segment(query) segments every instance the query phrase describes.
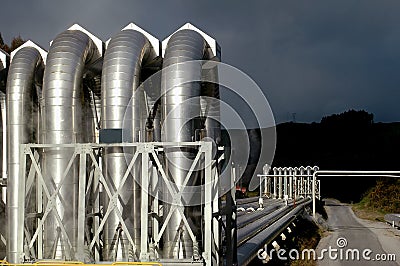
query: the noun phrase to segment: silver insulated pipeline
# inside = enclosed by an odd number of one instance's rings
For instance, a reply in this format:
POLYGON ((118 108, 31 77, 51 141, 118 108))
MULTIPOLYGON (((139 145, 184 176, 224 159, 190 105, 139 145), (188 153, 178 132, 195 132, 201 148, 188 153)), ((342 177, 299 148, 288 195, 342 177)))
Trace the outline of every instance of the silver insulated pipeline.
MULTIPOLYGON (((0 173, 2 178, 6 178, 5 172, 5 168, 3 167, 5 160, 5 153, 4 151, 6 142, 5 139, 6 132, 5 127, 6 120, 5 117, 5 86, 7 75, 3 72, 5 72, 6 64, 5 59, 7 54, 0 49, 0 106, 1 110, 0 123, 0 173)), ((0 224, 6 225, 0 228, 0 235, 5 236, 7 231, 6 210, 6 206, 3 200, 3 190, 4 189, 0 188, 0 224)), ((0 259, 6 258, 6 244, 0 241, 0 259)))
MULTIPOLYGON (((20 166, 19 145, 27 143, 37 143, 39 130, 38 125, 39 110, 38 109, 38 97, 35 86, 35 74, 39 71, 43 71, 43 62, 39 51, 33 47, 24 47, 15 54, 9 68, 9 71, 6 90, 8 128, 7 129, 8 157, 8 173, 7 196, 8 229, 7 242, 7 260, 11 263, 19 263, 21 251, 18 244, 23 242, 23 232, 18 231, 18 224, 25 222, 24 211, 24 202, 19 202, 20 191, 24 191, 25 181, 19 178, 25 176, 20 173, 20 166)), ((25 194, 21 197, 25 200, 25 194)))
MULTIPOLYGON (((184 29, 176 32, 169 39, 165 53, 163 65, 161 91, 162 95, 161 101, 162 111, 162 128, 161 135, 162 141, 173 142, 188 142, 196 140, 196 133, 200 127, 200 119, 201 113, 200 98, 202 91, 200 80, 202 76, 202 62, 186 64, 182 64, 187 61, 210 59, 207 41, 197 32, 192 30, 184 29), (194 80, 195 82, 181 84, 182 81, 194 80), (190 104, 184 102, 189 100, 190 104)), ((167 225, 164 236, 164 258, 191 258, 193 255, 193 243, 187 229, 183 223, 182 218, 179 212, 175 211, 172 216, 167 225)), ((188 150, 182 150, 174 148, 165 148, 166 166, 172 178, 171 182, 175 183, 176 187, 181 190, 185 178, 192 161, 196 155, 194 151, 188 150)), ((184 208, 190 224, 192 224, 192 229, 198 237, 201 225, 201 217, 195 215, 197 207, 188 207, 178 206, 184 208)), ((191 178, 186 186, 194 186, 198 184, 199 174, 193 173, 191 178)), ((191 196, 189 190, 184 189, 183 198, 189 200, 191 196)), ((172 205, 165 202, 163 214, 167 214, 172 205)), ((169 203, 173 200, 167 191, 163 196, 169 203)))
MULTIPOLYGON (((144 141, 145 131, 145 120, 141 119, 140 112, 146 107, 141 104, 144 100, 143 93, 137 90, 141 81, 141 68, 146 62, 155 58, 156 54, 148 39, 138 31, 130 29, 126 29, 113 36, 109 43, 104 58, 102 76, 101 99, 102 103, 101 116, 101 128, 103 132, 112 132, 117 129, 118 134, 122 134, 122 128, 130 127, 124 132, 123 141, 130 142, 139 142, 144 141)), ((106 222, 104 229, 104 243, 103 256, 105 260, 116 260, 121 261, 136 260, 140 254, 140 228, 141 188, 136 180, 140 180, 139 172, 140 166, 137 162, 130 174, 131 174, 122 187, 117 208, 121 213, 129 233, 134 241, 134 246, 129 243, 126 232, 122 232, 118 217, 115 212, 111 213, 106 222)), ((103 155, 103 171, 110 187, 116 189, 120 186, 127 167, 127 160, 132 159, 134 149, 123 149, 119 147, 105 148, 103 155)), ((104 197, 105 211, 110 203, 108 197, 104 197)))
MULTIPOLYGON (((86 139, 85 135, 94 133, 84 132, 85 124, 83 113, 85 103, 82 83, 85 67, 100 57, 100 53, 91 38, 81 30, 68 30, 55 37, 48 54, 44 76, 43 91, 43 120, 44 125, 43 134, 43 141, 47 144, 63 144, 80 143, 86 139)), ((53 212, 49 214, 45 224, 44 239, 44 258, 74 260, 77 244, 78 186, 78 165, 74 163, 67 175, 54 202, 56 208, 68 237, 61 233, 60 227, 53 212)), ((64 172, 73 153, 73 149, 57 148, 51 148, 44 151, 42 170, 46 184, 50 189, 50 193, 54 193, 56 187, 60 185, 64 172)))

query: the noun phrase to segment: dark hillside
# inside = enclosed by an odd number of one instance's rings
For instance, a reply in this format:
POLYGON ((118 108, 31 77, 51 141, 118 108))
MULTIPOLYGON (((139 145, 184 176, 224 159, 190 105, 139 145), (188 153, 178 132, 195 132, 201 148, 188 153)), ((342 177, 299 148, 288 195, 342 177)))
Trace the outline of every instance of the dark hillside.
MULTIPOLYGON (((324 117, 320 123, 283 123, 276 126, 276 148, 273 166, 319 166, 321 170, 400 170, 400 122, 388 123, 374 123, 372 114, 362 111, 351 110, 341 114, 324 117)), ((344 201, 359 201, 367 190, 376 184, 376 178, 368 177, 360 178, 340 177, 322 179, 322 193, 324 197, 334 197, 344 201)), ((250 156, 242 180, 242 185, 247 186, 252 178, 258 178, 255 176, 263 170, 255 168, 260 152, 261 131, 257 129, 250 129, 245 133, 231 130, 235 135, 248 136, 250 147, 250 156)), ((227 132, 223 131, 222 145, 226 146, 230 145, 227 132)), ((273 129, 263 129, 267 137, 274 137, 273 129)), ((274 149, 270 145, 267 149, 274 149)))
MULTIPOLYGON (((373 123, 373 116, 363 111, 349 111, 342 114, 323 118, 320 123, 305 124, 297 123, 285 123, 277 126, 277 145, 273 166, 298 166, 317 165, 322 170, 400 170, 399 163, 400 137, 400 123, 373 123)), ((361 178, 337 177, 335 178, 325 178, 322 182, 322 192, 324 196, 330 196, 349 201, 358 201, 366 190, 375 184, 375 178, 367 177, 361 178)))

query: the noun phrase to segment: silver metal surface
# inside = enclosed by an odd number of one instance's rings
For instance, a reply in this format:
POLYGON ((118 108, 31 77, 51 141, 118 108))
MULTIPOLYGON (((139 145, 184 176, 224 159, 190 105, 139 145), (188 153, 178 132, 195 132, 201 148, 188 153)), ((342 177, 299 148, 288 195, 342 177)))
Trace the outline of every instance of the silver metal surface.
POLYGON ((252 260, 256 257, 260 249, 264 248, 264 245, 271 243, 275 239, 285 230, 287 230, 288 226, 296 219, 296 217, 302 213, 307 205, 310 205, 311 201, 307 199, 300 203, 294 208, 288 208, 282 209, 284 215, 282 216, 275 222, 261 231, 238 247, 238 265, 249 265, 252 260))
POLYGON ((288 169, 287 167, 283 167, 283 180, 284 178, 283 184, 284 182, 283 187, 283 196, 286 200, 288 197, 288 169))
MULTIPOLYGON (((144 94, 137 89, 141 81, 141 71, 142 65, 157 56, 148 39, 141 33, 135 30, 126 29, 116 34, 109 43, 104 57, 102 77, 101 98, 102 105, 101 114, 101 129, 120 129, 125 128, 124 119, 128 118, 129 130, 124 132, 124 142, 139 142, 144 141, 145 131, 145 122, 140 114, 143 110, 144 94)), ((114 235, 119 225, 119 218, 114 214, 110 215, 105 225, 104 232, 104 260, 120 260, 137 259, 140 252, 140 231, 141 188, 138 183, 140 179, 138 164, 134 168, 122 188, 119 199, 118 208, 123 214, 123 218, 135 242, 135 246, 131 246, 123 231, 116 245, 113 244, 114 235), (133 258, 128 254, 133 252, 133 258), (119 253, 114 251, 120 249, 119 253)), ((118 188, 121 184, 122 178, 127 168, 127 158, 132 157, 134 150, 118 148, 105 148, 103 159, 103 166, 107 180, 112 187, 118 188)), ((109 199, 104 198, 105 206, 109 204, 109 199)))
MULTIPOLYGON (((272 189, 274 190, 273 194, 275 198, 283 199, 282 198, 292 199, 309 197, 310 199, 312 196, 312 189, 313 185, 312 178, 314 172, 318 170, 318 166, 310 167, 312 166, 302 167, 273 167, 273 174, 257 174, 260 179, 260 183, 269 181, 273 176, 273 180, 272 189), (290 180, 284 183, 282 187, 282 178, 284 181, 288 179, 290 180), (288 194, 285 192, 289 191, 288 194)), ((320 197, 320 183, 318 179, 316 182, 316 192, 318 197, 320 197)))
MULTIPOLYGON (((7 75, 2 71, 6 71, 6 56, 8 56, 5 52, 0 49, 0 89, 1 87, 0 96, 1 120, 0 131, 1 129, 0 142, 1 142, 0 147, 0 173, 2 178, 6 178, 5 167, 3 167, 3 166, 6 161, 2 159, 6 157, 5 149, 6 139, 6 132, 5 128, 6 122, 5 116, 6 112, 5 107, 6 109, 5 102, 5 91, 4 84, 6 84, 7 79, 7 75), (3 91, 4 88, 4 93, 3 91)), ((0 189, 0 199, 2 199, 2 189, 0 189)))
POLYGON ((299 194, 298 195, 299 190, 298 181, 299 168, 298 167, 294 167, 293 170, 293 196, 295 199, 298 198, 299 194))
MULTIPOLYGON (((180 30, 173 34, 170 38, 168 42, 163 63, 162 82, 161 87, 162 97, 161 101, 163 126, 161 130, 161 135, 162 141, 192 141, 196 138, 195 134, 197 130, 201 129, 199 118, 201 114, 200 99, 201 93, 201 84, 198 82, 180 84, 182 80, 201 80, 202 72, 202 64, 190 64, 190 67, 186 67, 180 63, 195 60, 209 59, 210 55, 207 52, 207 43, 203 37, 197 32, 190 30, 180 30), (185 100, 190 100, 190 104, 184 104, 185 100)), ((182 218, 180 212, 174 212, 168 223, 164 239, 164 258, 190 258, 193 254, 193 244, 192 240, 187 232, 187 228, 182 223, 182 218)), ((182 185, 195 154, 190 151, 182 151, 175 149, 165 149, 166 158, 166 166, 170 173, 172 178, 178 189, 183 191, 183 197, 188 203, 192 196, 189 189, 184 191, 182 185)), ((187 213, 194 231, 199 231, 197 227, 202 218, 194 216, 194 207, 187 207, 179 206, 179 208, 185 208, 185 213, 187 213)), ((195 186, 199 181, 197 175, 193 175, 186 186, 195 186)), ((164 209, 166 213, 173 206, 170 204, 164 204, 164 209)), ((171 203, 171 196, 164 192, 164 199, 171 203)))
MULTIPOLYGON (((6 116, 5 93, 5 88, 7 79, 6 70, 6 61, 8 54, 0 49, 0 111, 1 109, 0 123, 0 173, 3 180, 6 178, 6 142, 6 116)), ((0 224, 3 224, 5 226, 0 227, 0 259, 4 259, 6 256, 6 238, 7 240, 6 232, 7 234, 6 208, 4 196, 3 191, 5 194, 5 188, 0 187, 0 224)))
MULTIPOLYGON (((91 38, 83 32, 78 30, 67 30, 56 37, 53 41, 48 54, 44 76, 43 91, 43 142, 52 144, 79 143, 84 141, 91 133, 86 132, 83 112, 85 108, 84 97, 82 82, 85 66, 100 57, 100 53, 91 38)), ((76 252, 78 207, 78 171, 76 163, 70 171, 55 200, 56 208, 61 218, 72 247, 76 252)), ((73 153, 73 149, 63 149, 56 148, 47 150, 43 160, 43 169, 46 182, 52 193, 60 184, 63 173, 73 153)), ((65 244, 67 240, 63 235, 59 237, 59 225, 52 212, 46 221, 44 235, 44 258, 57 259, 74 259, 74 250, 69 250, 65 244)))
POLYGON ((288 167, 288 177, 289 181, 288 188, 288 195, 289 199, 292 199, 293 197, 293 179, 294 169, 292 167, 288 167))
POLYGON ((304 176, 305 168, 304 166, 301 166, 299 171, 300 171, 299 193, 299 195, 305 197, 305 189, 306 187, 305 182, 306 184, 304 176))
MULTIPOLYGON (((1 132, 0 143, 1 141, 0 150, 0 170, 1 168, 0 174, 3 179, 7 178, 7 162, 6 157, 7 157, 6 125, 6 97, 5 93, 6 91, 6 87, 8 67, 9 58, 9 54, 0 49, 0 98, 1 118, 0 116, 1 122, 1 129, 0 127, 1 132)), ((0 199, 4 200, 3 195, 3 189, 0 189, 0 199)))
MULTIPOLYGON (((196 146, 205 157, 204 169, 206 173, 206 179, 211 186, 211 173, 212 165, 211 161, 212 147, 211 142, 154 142, 143 143, 135 142, 136 143, 98 144, 94 143, 72 144, 24 144, 20 150, 21 158, 24 158, 22 165, 34 165, 34 171, 33 178, 41 181, 43 174, 43 170, 39 167, 40 157, 46 155, 43 153, 37 158, 32 155, 35 150, 60 148, 65 149, 69 148, 74 149, 79 159, 80 170, 84 169, 87 164, 93 163, 95 169, 99 175, 99 180, 103 185, 103 192, 115 201, 119 198, 119 192, 110 187, 105 179, 104 169, 100 167, 95 156, 100 149, 115 147, 136 147, 136 152, 134 157, 135 161, 129 162, 129 166, 124 176, 124 180, 127 177, 131 168, 138 160, 142 162, 142 166, 144 166, 143 162, 149 163, 149 157, 154 158, 154 164, 149 164, 156 172, 161 173, 163 181, 167 180, 166 170, 156 154, 158 150, 168 147, 182 148, 196 146)), ((213 220, 217 220, 213 216, 213 210, 210 208, 205 208, 203 213, 205 222, 204 228, 205 232, 205 238, 210 237, 209 241, 205 243, 201 250, 204 256, 203 258, 206 265, 216 265, 213 258, 218 255, 219 249, 215 247, 212 236, 219 235, 219 230, 215 230, 211 225, 213 220)), ((80 175, 78 187, 81 192, 78 196, 81 209, 79 213, 80 219, 80 225, 84 227, 84 215, 83 208, 88 197, 83 191, 86 189, 85 183, 86 181, 88 186, 93 185, 94 180, 90 179, 86 180, 84 171, 80 171, 80 175)), ((42 230, 42 223, 45 222, 48 216, 57 206, 52 205, 44 211, 43 217, 37 227, 32 239, 28 240, 29 248, 34 246, 41 241, 39 235, 42 230)), ((111 213, 108 209, 103 212, 103 219, 100 226, 93 230, 93 236, 91 239, 89 249, 93 247, 102 234, 104 223, 111 213)), ((150 211, 160 215, 158 207, 148 205, 148 195, 146 189, 142 194, 142 206, 139 211, 146 215, 149 206, 150 211)), ((141 231, 143 240, 147 234, 152 218, 142 214, 141 219, 141 228, 147 228, 141 231)), ((149 261, 149 251, 147 241, 142 241, 141 261, 149 261)), ((145 166, 140 169, 143 180, 143 185, 151 180, 149 173, 149 168, 145 166)), ((211 187, 209 190, 204 190, 203 195, 208 205, 211 205, 213 195, 211 187)), ((121 219, 121 227, 126 233, 130 243, 134 243, 133 242, 125 221, 121 219)), ((157 232, 158 236, 153 235, 155 243, 159 243, 160 239, 165 232, 164 227, 157 232)), ((173 188, 169 187, 176 200, 180 201, 180 194, 175 192, 173 188)), ((78 237, 82 247, 84 242, 84 235, 80 234, 78 237)), ((40 186, 43 190, 48 191, 48 185, 42 182, 40 186)), ((123 214, 116 208, 112 210, 117 212, 120 218, 123 214)), ((26 174, 29 170, 26 166, 22 172, 26 174)), ((156 252, 160 255, 159 245, 156 252)), ((61 230, 66 230, 62 224, 61 230)), ((193 161, 195 166, 198 161, 193 161)), ((46 191, 46 197, 49 197, 46 191)))
POLYGON ((161 67, 159 41, 134 25, 129 25, 109 41, 104 60, 101 56, 103 42, 76 24, 53 40, 48 54, 41 49, 22 47, 14 57, 15 64, 8 77, 13 89, 8 89, 7 101, 9 130, 7 143, 11 143, 9 150, 9 195, 10 201, 9 208, 10 240, 8 261, 19 264, 25 260, 47 259, 91 261, 95 260, 146 261, 153 257, 203 263, 213 265, 218 263, 221 242, 219 233, 221 225, 213 214, 219 211, 217 144, 220 140, 219 107, 219 89, 217 84, 201 82, 202 78, 218 82, 217 67, 214 61, 194 63, 190 68, 175 68, 175 64, 195 60, 207 60, 219 57, 219 46, 212 38, 193 26, 186 24, 191 29, 180 29, 167 40, 163 73, 150 85, 161 85, 168 89, 159 100, 160 91, 149 93, 138 85, 161 67), (96 144, 97 129, 123 129, 123 144, 96 144), (159 201, 148 194, 148 187, 161 191, 178 206, 165 204, 160 209, 159 201), (204 189, 196 188, 196 195, 205 202, 196 206, 182 207, 192 200, 192 185, 204 184, 204 189), (182 77, 197 80, 190 84, 179 84, 182 77), (146 118, 150 113, 153 120, 149 122, 150 127, 146 129, 146 118), (45 59, 46 67, 43 75, 36 75, 39 69, 43 69, 45 59), (186 100, 194 100, 194 104, 180 105, 186 100), (28 198, 34 199, 32 207, 26 202, 28 198), (170 113, 176 107, 184 112, 170 113), (164 153, 168 159, 164 166, 162 160, 164 153), (29 219, 33 221, 32 227, 26 226, 29 219), (164 214, 164 223, 158 221, 164 214), (149 211, 158 217, 148 216, 149 211), (186 175, 191 177, 186 185, 186 175), (171 178, 175 184, 171 187, 171 178))
MULTIPOLYGON (((7 244, 7 258, 10 263, 19 263, 23 252, 21 244, 23 240, 23 232, 19 230, 18 224, 22 224, 25 219, 24 214, 24 201, 20 201, 22 191, 21 186, 25 184, 24 180, 19 179, 25 177, 19 173, 20 166, 19 145, 26 143, 37 143, 39 130, 38 125, 39 110, 38 109, 38 99, 35 86, 35 71, 43 68, 42 58, 38 50, 32 47, 25 47, 16 53, 10 65, 7 84, 7 115, 8 127, 7 131, 8 153, 8 173, 7 196, 8 229, 7 244)), ((24 194, 21 199, 26 199, 24 194)))
POLYGON ((275 166, 273 169, 273 176, 274 174, 273 181, 273 198, 276 199, 278 198, 277 189, 278 191, 278 181, 277 183, 278 175, 277 177, 278 173, 278 171, 275 166))

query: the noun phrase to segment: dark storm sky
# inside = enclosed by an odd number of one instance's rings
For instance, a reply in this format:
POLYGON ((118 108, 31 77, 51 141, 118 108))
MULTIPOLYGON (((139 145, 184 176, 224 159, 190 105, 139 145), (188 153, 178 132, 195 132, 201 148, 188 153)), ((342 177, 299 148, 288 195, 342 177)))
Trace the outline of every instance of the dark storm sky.
POLYGON ((291 114, 296 113, 296 120, 303 122, 319 121, 322 116, 347 110, 351 108, 366 110, 375 114, 375 121, 400 121, 400 23, 400 1, 337 0, 333 1, 203 1, 111 1, 97 0, 75 1, 8 1, 2 4, 0 12, 0 30, 6 42, 10 42, 13 36, 20 35, 25 39, 30 39, 47 49, 49 41, 74 23, 79 23, 104 41, 113 35, 130 22, 134 22, 158 38, 162 40, 183 24, 189 21, 218 40, 222 50, 222 61, 238 68, 248 74, 263 90, 272 108, 276 121, 281 122, 293 119, 291 114))

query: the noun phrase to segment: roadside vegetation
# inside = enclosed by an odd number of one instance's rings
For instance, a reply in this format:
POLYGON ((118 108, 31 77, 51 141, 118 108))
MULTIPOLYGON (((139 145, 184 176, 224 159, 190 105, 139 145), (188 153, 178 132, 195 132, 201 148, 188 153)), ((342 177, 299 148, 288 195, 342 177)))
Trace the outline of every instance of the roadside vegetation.
POLYGON ((381 178, 377 180, 376 185, 367 191, 360 202, 353 205, 353 210, 357 216, 363 219, 366 219, 378 221, 384 221, 384 215, 388 213, 400 213, 400 178, 381 178))
MULTIPOLYGON (((316 249, 319 242, 324 233, 312 220, 304 219, 299 222, 299 230, 302 232, 296 236, 293 241, 297 250, 302 251, 306 249, 316 249)), ((310 258, 306 260, 295 260, 290 262, 290 266, 316 266, 317 262, 314 258, 310 258)))

